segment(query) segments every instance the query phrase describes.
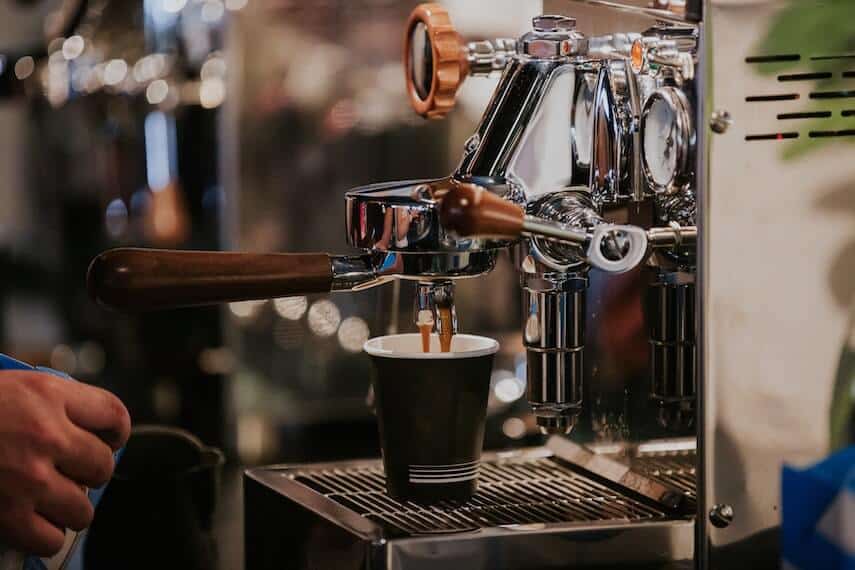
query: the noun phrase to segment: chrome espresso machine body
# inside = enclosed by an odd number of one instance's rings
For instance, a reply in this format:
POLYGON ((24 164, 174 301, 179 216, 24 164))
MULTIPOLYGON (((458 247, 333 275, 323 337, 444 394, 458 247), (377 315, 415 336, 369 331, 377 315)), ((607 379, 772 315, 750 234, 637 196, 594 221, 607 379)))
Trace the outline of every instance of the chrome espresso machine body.
MULTIPOLYGON (((449 258, 434 252, 466 252, 453 258, 467 272, 472 258, 491 254, 498 248, 519 243, 525 311, 523 337, 527 352, 528 395, 539 424, 547 432, 570 432, 582 402, 585 296, 591 266, 607 274, 627 273, 645 262, 658 269, 648 295, 655 376, 653 394, 662 403, 662 423, 691 424, 695 395, 693 315, 695 216, 693 99, 697 29, 690 25, 661 25, 640 33, 587 36, 576 31, 574 18, 563 16, 535 17, 532 30, 520 38, 464 43, 452 28, 447 14, 439 5, 425 4, 414 10, 407 32, 407 67, 409 94, 415 110, 426 117, 440 118, 452 108, 455 91, 466 75, 502 75, 476 132, 466 141, 460 165, 450 178, 356 190, 348 194, 348 226, 351 245, 387 251, 401 244, 406 260, 419 245, 428 249, 435 264, 449 258), (460 198, 473 187, 523 207, 526 214, 522 228, 463 228, 446 214, 438 204, 460 198)), ((451 275, 450 267, 442 267, 441 274, 451 275)))
MULTIPOLYGON (((562 433, 572 427, 584 406, 584 384, 597 381, 583 364, 591 342, 585 330, 607 317, 585 303, 594 274, 642 273, 651 413, 663 431, 648 441, 621 441, 622 430, 603 429, 585 447, 555 434, 544 447, 485 456, 479 495, 468 505, 425 508, 392 502, 382 494, 382 476, 376 461, 272 468, 250 471, 247 484, 247 561, 277 560, 266 567, 437 568, 569 568, 580 567, 779 568, 780 472, 783 463, 801 465, 822 458, 829 450, 828 418, 837 362, 847 337, 852 239, 851 183, 855 173, 843 135, 807 118, 851 114, 852 74, 842 76, 850 89, 826 93, 809 81, 817 67, 852 54, 768 50, 761 41, 791 4, 779 1, 660 2, 652 9, 635 2, 547 0, 544 13, 567 16, 535 19, 532 32, 519 39, 463 43, 439 7, 425 7, 408 28, 410 95, 418 112, 434 118, 448 112, 464 75, 502 74, 476 133, 466 141, 460 166, 449 180, 467 189, 456 206, 498 195, 525 207, 525 217, 488 206, 479 218, 440 217, 453 235, 519 236, 518 256, 524 299, 523 338, 527 351, 528 396, 543 430, 562 433), (805 159, 789 159, 786 140, 825 138, 824 150, 805 159), (269 520, 300 521, 307 530, 294 537, 269 520), (780 61, 797 61, 792 74, 773 73, 780 61), (811 233, 809 241, 794 237, 795 226, 811 233), (822 110, 805 109, 805 101, 820 102, 822 110), (690 437, 662 439, 670 430, 690 437), (421 64, 437 67, 433 77, 421 64)), ((828 9, 823 2, 805 2, 813 10, 828 9)))
MULTIPOLYGON (((447 178, 358 189, 347 194, 349 243, 381 252, 398 249, 405 260, 421 245, 431 256, 453 250, 464 270, 471 256, 494 255, 499 248, 512 247, 518 262, 523 298, 522 337, 526 350, 527 395, 540 430, 553 435, 546 447, 486 455, 477 496, 470 504, 426 507, 394 501, 384 495, 380 467, 375 461, 262 468, 248 472, 245 489, 247 564, 252 567, 434 568, 441 564, 456 568, 557 568, 625 564, 691 564, 694 554, 696 496, 694 423, 697 397, 695 318, 697 209, 695 108, 699 31, 696 23, 664 23, 637 11, 649 24, 626 33, 583 34, 571 16, 535 17, 531 31, 520 38, 464 43, 440 5, 428 4, 415 9, 407 28, 406 67, 409 95, 417 113, 436 119, 451 111, 456 89, 467 75, 499 75, 498 85, 475 133, 466 140, 458 169, 447 178), (645 305, 646 388, 659 437, 646 441, 628 441, 626 419, 601 427, 586 447, 566 439, 583 411, 587 321, 597 313, 586 304, 592 272, 600 281, 631 273, 636 305, 645 305)), ((436 277, 451 274, 447 263, 436 277)))
MULTIPOLYGON (((663 1, 650 8, 629 0, 548 0, 529 32, 519 38, 463 42, 442 6, 426 3, 415 10, 406 28, 406 72, 410 99, 417 113, 436 119, 452 110, 456 89, 467 75, 499 75, 498 84, 475 133, 466 141, 457 171, 443 179, 374 185, 347 193, 347 232, 350 243, 366 251, 359 257, 329 257, 317 254, 249 259, 209 253, 186 275, 163 262, 121 253, 93 265, 97 297, 111 304, 183 304, 367 287, 400 277, 419 281, 418 311, 453 302, 452 281, 490 271, 498 251, 510 247, 518 260, 524 307, 521 337, 526 350, 527 394, 540 430, 552 434, 544 447, 484 454, 477 495, 469 503, 426 506, 394 501, 385 495, 379 461, 265 467, 246 472, 246 560, 250 568, 364 568, 369 569, 642 567, 647 568, 778 568, 781 466, 816 461, 829 452, 829 414, 837 365, 851 310, 851 186, 855 169, 844 142, 854 131, 828 128, 810 118, 851 117, 855 78, 835 67, 838 90, 812 84, 818 67, 851 58, 852 53, 800 52, 761 42, 790 3, 772 0, 663 1), (599 415, 608 402, 591 390, 617 378, 619 395, 642 392, 648 406, 599 415), (796 160, 790 141, 826 141, 823 153, 796 160), (133 278, 152 266, 172 273, 166 281, 133 278), (242 280, 209 279, 230 264, 241 268, 242 280), (795 62, 792 73, 774 73, 781 62, 795 62)), ((797 3, 812 10, 830 9, 820 0, 797 3)))

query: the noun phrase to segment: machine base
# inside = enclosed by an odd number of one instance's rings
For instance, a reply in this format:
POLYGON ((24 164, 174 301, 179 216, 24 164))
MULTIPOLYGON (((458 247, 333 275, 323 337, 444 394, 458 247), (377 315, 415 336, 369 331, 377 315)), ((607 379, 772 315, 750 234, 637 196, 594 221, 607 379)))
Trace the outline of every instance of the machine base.
POLYGON ((246 471, 244 484, 246 567, 254 570, 283 569, 317 570, 324 569, 408 570, 501 569, 539 570, 588 567, 690 568, 693 555, 694 520, 684 512, 677 512, 557 458, 547 448, 534 448, 483 456, 477 495, 465 504, 420 505, 395 501, 385 494, 381 462, 376 460, 290 466, 271 466, 246 471))

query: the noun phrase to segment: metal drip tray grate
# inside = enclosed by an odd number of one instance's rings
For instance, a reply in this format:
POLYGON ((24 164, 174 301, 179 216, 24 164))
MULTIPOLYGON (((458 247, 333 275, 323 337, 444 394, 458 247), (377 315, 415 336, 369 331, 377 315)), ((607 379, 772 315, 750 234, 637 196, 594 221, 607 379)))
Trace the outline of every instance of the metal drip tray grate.
POLYGON ((636 499, 628 494, 590 479, 547 457, 514 457, 482 461, 477 495, 465 504, 441 504, 434 506, 424 506, 409 502, 399 502, 386 495, 382 468, 377 464, 348 467, 300 469, 291 472, 290 477, 355 512, 385 527, 390 527, 411 535, 457 532, 500 526, 546 523, 586 523, 608 521, 664 520, 669 518, 667 511, 636 499))
POLYGON ((692 450, 682 450, 680 451, 652 452, 645 453, 633 459, 632 464, 633 470, 640 472, 657 481, 680 490, 687 496, 696 500, 696 453, 692 450))

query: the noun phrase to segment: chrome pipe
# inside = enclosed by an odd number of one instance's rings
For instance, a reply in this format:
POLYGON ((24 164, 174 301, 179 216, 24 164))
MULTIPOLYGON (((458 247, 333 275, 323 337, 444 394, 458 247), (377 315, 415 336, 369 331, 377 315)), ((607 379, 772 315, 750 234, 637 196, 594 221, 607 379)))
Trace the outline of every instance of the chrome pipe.
POLYGON ((696 226, 680 226, 675 224, 672 226, 651 228, 647 231, 648 241, 651 247, 656 248, 661 248, 687 246, 695 246, 698 235, 698 231, 696 226))
POLYGON ((523 235, 533 237, 549 238, 564 243, 586 247, 590 240, 590 236, 588 232, 575 229, 554 223, 547 222, 539 218, 531 216, 526 216, 523 222, 523 235))
MULTIPOLYGON (((545 239, 562 244, 580 246, 587 249, 592 240, 594 232, 575 229, 558 223, 545 221, 542 219, 527 215, 523 223, 523 236, 545 239)), ((688 246, 695 246, 698 234, 696 226, 654 227, 646 231, 648 245, 652 248, 662 248, 688 246)), ((614 226, 618 229, 624 226, 614 226)))
POLYGON ((675 272, 665 274, 648 288, 644 306, 650 346, 650 365, 651 373, 650 396, 659 406, 659 422, 663 427, 680 430, 693 426, 697 383, 697 359, 695 321, 695 293, 694 274, 675 272))
POLYGON ((469 68, 469 76, 488 76, 502 71, 516 52, 516 40, 509 38, 499 38, 491 40, 474 41, 466 44, 466 57, 469 68))
POLYGON ((525 310, 523 339, 527 354, 527 397, 541 430, 551 433, 568 433, 574 426, 582 405, 582 385, 584 370, 585 321, 585 294, 588 283, 587 277, 581 273, 569 274, 552 279, 536 273, 524 275, 523 300, 525 310))
MULTIPOLYGON (((510 60, 485 111, 478 129, 467 142, 462 159, 454 176, 459 180, 483 179, 503 181, 508 177, 512 160, 516 157, 519 144, 524 138, 524 133, 531 128, 536 111, 543 105, 546 94, 554 91, 559 98, 565 98, 568 110, 572 103, 571 94, 561 90, 552 89, 553 74, 565 70, 570 71, 566 58, 545 60, 533 59, 522 59, 515 57, 510 60)), ((571 141, 569 123, 563 126, 567 131, 566 146, 569 154, 571 141)))

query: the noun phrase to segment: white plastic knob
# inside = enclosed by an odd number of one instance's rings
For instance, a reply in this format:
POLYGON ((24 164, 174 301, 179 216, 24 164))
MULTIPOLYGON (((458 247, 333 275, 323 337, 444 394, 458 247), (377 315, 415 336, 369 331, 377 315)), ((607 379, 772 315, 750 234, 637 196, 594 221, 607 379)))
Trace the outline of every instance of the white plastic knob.
POLYGON ((594 267, 612 273, 624 273, 634 268, 644 261, 648 253, 648 241, 646 231, 637 226, 602 224, 595 227, 587 253, 588 262, 594 267), (626 252, 617 260, 607 257, 603 251, 603 240, 619 232, 629 245, 626 252))

